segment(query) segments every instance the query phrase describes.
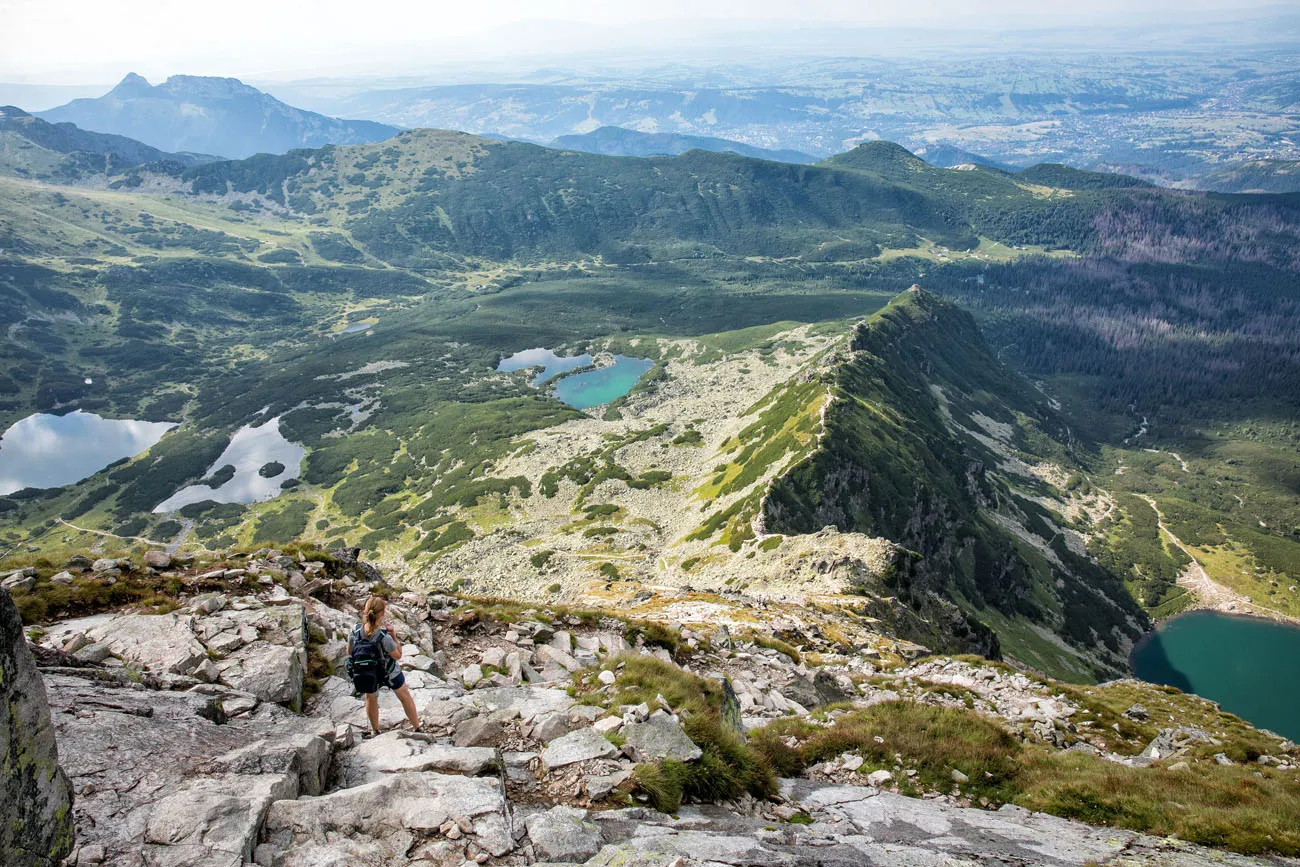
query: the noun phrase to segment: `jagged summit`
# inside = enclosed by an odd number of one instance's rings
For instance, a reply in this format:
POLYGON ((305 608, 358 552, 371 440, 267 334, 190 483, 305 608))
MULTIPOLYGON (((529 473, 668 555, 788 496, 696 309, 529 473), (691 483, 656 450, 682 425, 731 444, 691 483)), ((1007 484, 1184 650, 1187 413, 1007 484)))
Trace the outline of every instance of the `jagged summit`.
POLYGON ((134 72, 130 72, 108 93, 118 98, 128 98, 137 97, 148 94, 152 89, 151 83, 144 77, 134 72))

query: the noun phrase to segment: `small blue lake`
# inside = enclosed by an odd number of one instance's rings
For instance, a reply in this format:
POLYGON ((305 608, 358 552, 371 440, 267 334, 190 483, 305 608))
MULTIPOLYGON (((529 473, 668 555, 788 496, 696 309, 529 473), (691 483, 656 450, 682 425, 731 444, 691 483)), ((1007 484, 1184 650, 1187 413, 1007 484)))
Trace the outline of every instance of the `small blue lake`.
POLYGON ((92 475, 115 461, 141 454, 177 424, 125 419, 107 419, 93 413, 75 411, 64 415, 37 413, 16 422, 0 438, 0 496, 26 487, 49 488, 72 484, 92 475))
POLYGON ((349 325, 345 328, 338 332, 338 334, 347 334, 363 332, 371 328, 376 323, 370 322, 357 322, 349 325))
POLYGON ((609 403, 627 394, 653 365, 653 361, 616 355, 613 365, 567 376, 556 384, 555 395, 558 399, 578 409, 585 409, 609 403))
POLYGON ((532 380, 532 385, 537 386, 556 376, 581 367, 590 366, 593 358, 588 354, 566 357, 557 355, 550 349, 536 348, 521 351, 501 361, 498 366, 497 371, 508 372, 537 367, 543 368, 532 380))

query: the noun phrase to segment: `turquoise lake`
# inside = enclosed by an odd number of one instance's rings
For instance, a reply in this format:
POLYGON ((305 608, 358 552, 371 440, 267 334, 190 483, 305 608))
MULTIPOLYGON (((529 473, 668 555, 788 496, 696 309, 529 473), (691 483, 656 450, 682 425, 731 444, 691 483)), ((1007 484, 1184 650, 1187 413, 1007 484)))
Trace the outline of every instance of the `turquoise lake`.
POLYGON ((549 349, 537 348, 520 351, 501 361, 498 366, 497 371, 507 372, 536 367, 543 368, 532 380, 532 384, 536 386, 560 374, 592 364, 592 357, 586 353, 576 356, 559 356, 549 349))
POLYGON ((650 360, 631 358, 616 354, 614 364, 608 367, 588 371, 565 377, 556 384, 555 394, 558 399, 578 409, 584 409, 605 404, 627 394, 653 365, 650 360))
POLYGON ((1300 628, 1266 620, 1195 610, 1165 622, 1135 648, 1132 659, 1135 674, 1145 681, 1169 685, 1218 702, 1225 711, 1234 713, 1258 727, 1267 728, 1294 740, 1300 739, 1300 628))

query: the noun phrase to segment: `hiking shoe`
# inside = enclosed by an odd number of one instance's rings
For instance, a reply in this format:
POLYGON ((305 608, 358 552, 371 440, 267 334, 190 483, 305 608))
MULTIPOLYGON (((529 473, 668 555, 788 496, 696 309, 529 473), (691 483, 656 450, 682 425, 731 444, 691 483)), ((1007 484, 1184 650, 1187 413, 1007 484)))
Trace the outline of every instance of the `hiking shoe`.
POLYGON ((363 731, 361 737, 367 740, 372 738, 378 735, 379 731, 367 730, 363 731))

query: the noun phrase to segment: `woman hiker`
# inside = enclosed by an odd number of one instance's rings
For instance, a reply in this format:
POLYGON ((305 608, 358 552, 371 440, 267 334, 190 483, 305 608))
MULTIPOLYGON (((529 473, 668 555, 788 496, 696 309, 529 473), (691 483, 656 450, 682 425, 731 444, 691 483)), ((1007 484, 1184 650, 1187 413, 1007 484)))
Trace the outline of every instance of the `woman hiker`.
POLYGON ((362 621, 353 630, 348 639, 348 672, 353 682, 355 694, 364 695, 365 707, 371 730, 362 737, 369 738, 379 733, 379 705, 377 692, 380 685, 389 687, 400 701, 412 731, 420 731, 419 721, 414 702, 397 661, 402 657, 402 649, 384 627, 387 623, 386 600, 373 595, 366 602, 362 612, 362 621))

